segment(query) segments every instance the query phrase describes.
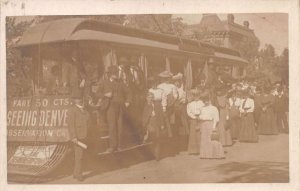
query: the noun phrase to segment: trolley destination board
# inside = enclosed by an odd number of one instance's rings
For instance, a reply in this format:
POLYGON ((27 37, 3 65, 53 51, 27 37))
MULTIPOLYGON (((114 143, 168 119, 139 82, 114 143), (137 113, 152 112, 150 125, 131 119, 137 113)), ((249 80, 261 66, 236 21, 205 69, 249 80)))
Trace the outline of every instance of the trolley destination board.
POLYGON ((11 141, 27 141, 34 142, 38 141, 53 142, 65 142, 69 140, 68 127, 71 123, 72 117, 70 112, 70 108, 72 104, 70 99, 67 97, 58 97, 44 97, 22 98, 18 98, 12 99, 8 101, 7 122, 8 132, 7 130, 8 140, 11 141))

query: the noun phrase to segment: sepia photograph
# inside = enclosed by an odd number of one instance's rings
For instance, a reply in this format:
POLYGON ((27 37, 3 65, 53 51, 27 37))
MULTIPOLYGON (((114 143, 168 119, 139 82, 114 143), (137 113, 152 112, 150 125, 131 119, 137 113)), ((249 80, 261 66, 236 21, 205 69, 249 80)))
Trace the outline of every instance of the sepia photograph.
POLYGON ((255 183, 291 183, 291 152, 295 147, 291 145, 290 106, 290 38, 289 12, 206 12, 197 13, 125 14, 74 14, 6 15, 5 20, 5 80, 6 104, 5 122, 6 140, 6 173, 8 185, 133 184, 148 184, 255 183))

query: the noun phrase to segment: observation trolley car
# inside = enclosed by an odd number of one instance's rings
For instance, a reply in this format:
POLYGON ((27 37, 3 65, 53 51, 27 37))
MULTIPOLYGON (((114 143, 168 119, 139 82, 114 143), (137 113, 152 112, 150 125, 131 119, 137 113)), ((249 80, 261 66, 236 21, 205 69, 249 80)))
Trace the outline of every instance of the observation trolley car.
MULTIPOLYGON (((243 77, 247 61, 241 58, 238 52, 230 49, 214 46, 194 40, 179 38, 175 36, 141 30, 87 19, 73 18, 52 21, 35 25, 25 32, 15 48, 21 52, 23 64, 28 64, 32 83, 31 94, 24 97, 8 97, 7 106, 8 174, 16 174, 38 176, 46 175, 56 169, 63 161, 70 149, 68 127, 68 114, 72 101, 70 95, 62 94, 48 94, 40 90, 56 80, 51 75, 51 68, 58 65, 57 76, 61 78, 65 62, 65 58, 72 51, 78 51, 80 60, 86 72, 87 79, 90 83, 91 91, 97 87, 92 84, 93 80, 101 78, 110 65, 118 65, 119 59, 124 56, 131 59, 141 70, 140 78, 146 79, 167 69, 173 73, 183 72, 186 90, 192 89, 194 78, 208 65, 212 65, 216 68, 222 68, 234 78, 243 77)), ((100 131, 100 137, 93 139, 97 152, 103 155, 108 146, 108 134, 106 126, 98 123, 100 131)), ((136 130, 128 130, 124 143, 124 151, 144 144, 129 137, 134 134, 136 130)))

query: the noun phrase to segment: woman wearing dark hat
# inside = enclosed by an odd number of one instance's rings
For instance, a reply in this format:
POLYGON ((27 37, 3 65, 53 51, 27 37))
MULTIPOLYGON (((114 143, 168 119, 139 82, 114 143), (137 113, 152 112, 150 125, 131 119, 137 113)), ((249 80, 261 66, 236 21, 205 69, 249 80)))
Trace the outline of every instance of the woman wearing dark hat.
POLYGON ((260 116, 258 123, 258 128, 259 134, 266 135, 271 135, 278 134, 278 129, 277 129, 273 106, 274 106, 275 97, 271 94, 271 88, 269 87, 265 87, 263 91, 263 95, 261 97, 261 106, 262 108, 260 116))
POLYGON ((204 105, 202 101, 200 99, 200 91, 196 89, 192 89, 190 92, 191 97, 191 101, 187 104, 187 112, 189 119, 190 130, 189 134, 188 147, 188 153, 191 154, 199 154, 200 144, 199 146, 200 140, 200 124, 199 117, 201 109, 204 105))
POLYGON ((218 89, 216 93, 217 94, 216 103, 217 101, 217 106, 219 110, 220 119, 217 127, 218 127, 219 132, 220 136, 219 139, 223 146, 230 146, 232 145, 232 141, 231 134, 228 122, 229 118, 229 105, 228 100, 226 96, 226 89, 223 87, 222 87, 218 89))
POLYGON ((258 142, 258 137, 255 126, 254 121, 254 114, 253 116, 254 108, 254 101, 251 97, 249 91, 245 90, 242 93, 242 97, 241 104, 239 109, 241 114, 241 128, 239 134, 239 141, 242 142, 258 142))
POLYGON ((201 131, 200 138, 200 158, 207 159, 220 159, 225 158, 223 147, 221 143, 219 141, 213 140, 212 136, 213 134, 216 130, 217 123, 219 122, 219 113, 217 108, 211 104, 211 100, 209 94, 205 94, 207 95, 203 95, 202 99, 204 103, 204 105, 201 109, 200 114, 198 119, 200 119, 200 133, 201 131))

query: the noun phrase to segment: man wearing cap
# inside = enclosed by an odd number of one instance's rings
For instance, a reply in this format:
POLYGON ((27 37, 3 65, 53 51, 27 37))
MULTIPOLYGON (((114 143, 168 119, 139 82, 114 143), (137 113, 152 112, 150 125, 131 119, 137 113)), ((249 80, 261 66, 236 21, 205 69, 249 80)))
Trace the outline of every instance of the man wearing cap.
POLYGON ((85 110, 82 99, 79 95, 74 95, 73 98, 73 104, 71 110, 70 121, 68 127, 70 139, 73 144, 74 154, 74 166, 73 177, 79 181, 83 181, 82 170, 82 162, 84 151, 84 150, 80 145, 79 147, 79 143, 84 143, 87 136, 87 129, 88 125, 89 113, 85 110))
POLYGON ((161 79, 162 83, 158 85, 158 88, 163 90, 163 96, 162 103, 163 111, 165 112, 166 116, 166 123, 168 128, 169 136, 172 136, 171 124, 174 124, 174 104, 175 102, 178 98, 178 92, 177 87, 173 84, 172 83, 172 78, 173 74, 172 73, 168 71, 165 71, 161 73, 160 72, 159 76, 161 79))
POLYGON ((109 147, 107 152, 112 152, 120 148, 122 145, 121 141, 123 128, 123 120, 124 110, 128 107, 131 100, 131 93, 126 85, 122 82, 118 76, 118 66, 110 66, 108 69, 108 79, 103 80, 100 84, 97 93, 100 100, 106 100, 107 106, 105 109, 107 121, 109 129, 109 147))

